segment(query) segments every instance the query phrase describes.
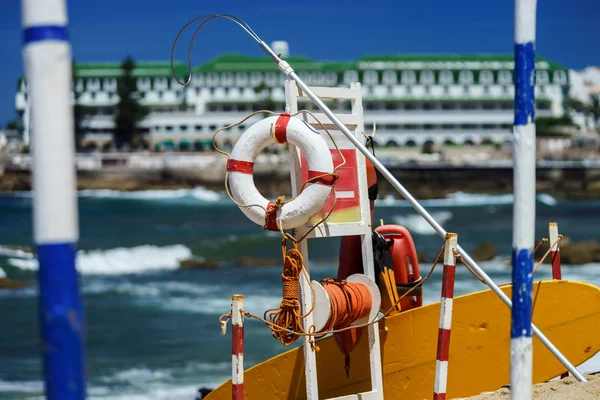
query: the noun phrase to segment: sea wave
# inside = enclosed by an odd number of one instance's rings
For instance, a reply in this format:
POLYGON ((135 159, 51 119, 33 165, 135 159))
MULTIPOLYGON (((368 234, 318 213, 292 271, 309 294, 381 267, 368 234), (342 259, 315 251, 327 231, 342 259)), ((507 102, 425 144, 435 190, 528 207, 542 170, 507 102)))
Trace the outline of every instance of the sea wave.
MULTIPOLYGON (((78 196, 84 198, 94 198, 105 199, 103 198, 120 199, 151 200, 172 200, 188 198, 209 202, 213 202, 221 200, 224 197, 220 194, 202 187, 196 187, 192 189, 154 190, 148 190, 124 192, 116 190, 106 189, 86 189, 78 191, 78 196)), ((12 196, 16 197, 32 198, 32 191, 15 191, 12 196)))
MULTIPOLYGON (((407 228, 412 234, 427 235, 435 235, 436 233, 434 229, 430 225, 420 214, 411 214, 409 215, 397 216, 393 217, 394 222, 407 228)), ((442 225, 451 219, 453 215, 450 211, 432 212, 432 217, 442 225)))
POLYGON ((0 380, 0 394, 3 392, 22 392, 26 393, 35 392, 43 392, 43 385, 42 381, 10 381, 0 380))
POLYGON ((5 271, 1 268, 0 269, 0 278, 6 278, 7 275, 6 275, 5 271))
POLYGON ((30 259, 35 257, 32 253, 24 251, 20 249, 16 249, 9 246, 0 246, 0 256, 13 257, 23 258, 27 258, 30 259))
MULTIPOLYGON (((441 199, 431 199, 419 200, 420 204, 426 207, 441 207, 439 206, 454 207, 480 206, 489 205, 505 205, 512 204, 514 200, 513 194, 501 194, 497 195, 491 194, 481 194, 457 192, 452 193, 441 199)), ((376 206, 385 207, 410 207, 410 205, 405 199, 398 199, 392 195, 388 195, 376 202, 376 206)), ((555 198, 547 194, 538 194, 537 201, 548 206, 555 206, 558 202, 555 198)))
MULTIPOLYGON (((80 250, 77 254, 77 269, 81 274, 100 275, 110 275, 129 274, 160 270, 170 270, 177 269, 181 260, 193 257, 190 249, 183 245, 174 245, 161 247, 152 245, 144 245, 130 248, 118 248, 103 250, 80 250)), ((38 262, 36 258, 21 257, 23 258, 8 258, 9 265, 26 270, 38 270, 38 262)))

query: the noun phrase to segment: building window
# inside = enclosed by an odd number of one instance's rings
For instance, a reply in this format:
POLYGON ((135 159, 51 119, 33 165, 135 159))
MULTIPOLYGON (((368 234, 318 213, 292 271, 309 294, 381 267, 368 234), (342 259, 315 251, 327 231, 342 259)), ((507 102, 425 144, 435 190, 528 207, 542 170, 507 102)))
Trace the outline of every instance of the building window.
POLYGON ((203 130, 203 126, 201 125, 195 125, 195 129, 197 132, 201 132, 203 130))
POLYGON ((433 84, 435 79, 435 76, 432 70, 425 70, 420 73, 420 83, 423 84, 433 84))
POLYGON ((405 84, 412 84, 416 83, 416 75, 415 71, 403 71, 402 74, 402 83, 405 84))
POLYGON ((465 70, 461 70, 459 74, 459 80, 461 84, 471 84, 473 81, 473 75, 472 71, 465 70))
POLYGON ((167 125, 166 124, 165 129, 168 133, 169 132, 173 131, 173 126, 167 125))
POLYGON ((398 108, 398 103, 386 103, 385 108, 387 110, 397 110, 398 108))
POLYGON ((316 73, 312 73, 312 81, 314 85, 323 85, 325 82, 325 77, 323 73, 319 72, 314 72, 316 73))
POLYGON ((454 77, 452 71, 444 70, 445 71, 441 71, 439 75, 439 82, 442 84, 450 84, 454 83, 454 77))
POLYGON ((344 83, 348 84, 353 82, 357 82, 359 81, 358 72, 356 71, 345 71, 344 74, 344 83))
POLYGON ((186 125, 182 125, 179 127, 180 131, 184 132, 187 131, 188 127, 186 125))
POLYGON ((424 103, 423 105, 423 109, 426 110, 433 110, 435 109, 435 105, 432 103, 424 103))
POLYGON ((234 78, 232 73, 223 73, 221 76, 221 81, 222 85, 226 85, 229 86, 233 85, 234 81, 234 78))
POLYGON ((336 85, 338 82, 338 77, 337 73, 333 72, 327 72, 325 75, 326 84, 332 86, 336 85))
POLYGON ((243 72, 239 73, 237 73, 235 79, 236 85, 240 86, 244 86, 248 84, 248 82, 249 78, 247 73, 243 72))
POLYGON ((265 74, 265 83, 269 86, 273 86, 277 85, 277 77, 276 73, 272 72, 269 72, 265 74))
POLYGON ((219 77, 217 73, 210 73, 206 75, 206 84, 208 85, 215 86, 219 84, 219 77))
POLYGON ((555 84, 567 84, 567 76, 565 72, 566 71, 555 71, 553 75, 553 80, 555 84))
POLYGON ((366 84, 377 84, 378 82, 378 73, 375 71, 365 71, 363 77, 363 82, 366 84))
POLYGON ((549 79, 550 80, 548 76, 548 71, 536 71, 535 76, 536 83, 548 83, 549 79))
POLYGON ((498 76, 498 80, 500 84, 511 84, 512 82, 512 73, 509 71, 503 70, 499 72, 498 76))
POLYGON ((261 84, 263 80, 262 74, 258 72, 254 72, 250 74, 250 84, 253 86, 257 86, 261 84))
POLYGON ((383 74, 383 83, 388 85, 392 85, 397 83, 397 75, 395 71, 384 71, 383 74))
POLYGON ((479 76, 479 83, 482 84, 492 84, 494 81, 494 76, 492 72, 493 71, 480 71, 479 76))

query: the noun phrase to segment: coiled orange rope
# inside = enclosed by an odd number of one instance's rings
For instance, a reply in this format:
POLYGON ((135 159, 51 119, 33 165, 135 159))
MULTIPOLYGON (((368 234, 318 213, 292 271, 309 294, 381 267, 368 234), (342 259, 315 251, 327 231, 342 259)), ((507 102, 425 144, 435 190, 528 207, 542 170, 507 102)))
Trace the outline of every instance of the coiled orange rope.
POLYGON ((290 345, 300 336, 296 333, 289 332, 304 332, 301 324, 301 320, 299 296, 299 279, 303 266, 303 258, 294 241, 293 247, 287 251, 285 239, 282 243, 282 253, 284 260, 284 269, 282 274, 283 292, 283 298, 278 308, 272 308, 265 311, 264 318, 272 323, 269 326, 272 332, 273 336, 286 346, 290 345))
POLYGON ((321 331, 326 333, 334 329, 346 328, 356 321, 368 315, 372 306, 372 300, 371 293, 367 286, 357 283, 352 283, 345 281, 328 278, 321 281, 321 283, 328 294, 330 299, 331 309, 330 317, 326 325, 321 331))

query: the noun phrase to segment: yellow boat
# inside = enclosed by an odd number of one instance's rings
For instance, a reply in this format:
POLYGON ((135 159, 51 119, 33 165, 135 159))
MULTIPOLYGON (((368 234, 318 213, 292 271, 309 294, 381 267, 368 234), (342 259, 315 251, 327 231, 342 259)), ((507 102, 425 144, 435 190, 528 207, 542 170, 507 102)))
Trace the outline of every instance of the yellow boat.
MULTIPOLYGON (((448 379, 447 398, 463 397, 497 389, 510 383, 510 311, 490 289, 456 297, 454 303, 448 379)), ((384 393, 385 399, 431 399, 433 394, 440 302, 396 314, 382 320, 379 325, 382 358, 384 393)), ((567 281, 543 281, 534 283, 534 304, 533 321, 574 365, 579 365, 594 356, 600 349, 600 288, 586 283, 567 281)), ((303 348, 295 348, 244 371, 244 399, 306 399, 303 348)), ((337 347, 333 336, 318 341, 317 364, 319 398, 330 398, 370 390, 369 362, 366 335, 352 355, 349 379, 344 368, 344 357, 337 347)), ((561 363, 535 338, 533 376, 534 383, 544 382, 567 372, 561 363)), ((214 389, 205 399, 218 400, 231 398, 231 380, 214 389)), ((508 284, 501 289, 510 297, 512 287, 508 284)))

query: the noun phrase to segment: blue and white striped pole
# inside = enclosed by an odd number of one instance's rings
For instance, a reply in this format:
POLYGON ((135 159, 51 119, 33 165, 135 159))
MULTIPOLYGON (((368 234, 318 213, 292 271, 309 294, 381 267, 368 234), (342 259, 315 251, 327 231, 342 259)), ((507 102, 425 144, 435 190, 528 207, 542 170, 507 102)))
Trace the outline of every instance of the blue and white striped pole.
POLYGON ((34 233, 39 263, 39 299, 43 362, 46 397, 52 400, 72 400, 85 398, 84 310, 80 298, 75 262, 78 233, 76 181, 74 157, 74 136, 72 106, 70 97, 72 81, 71 60, 71 48, 67 38, 66 0, 22 0, 23 38, 23 56, 29 89, 29 101, 31 105, 31 116, 33 152, 33 185, 34 233))
POLYGON ((514 201, 513 224, 512 290, 511 359, 511 400, 528 400, 532 398, 532 295, 533 253, 535 229, 536 137, 534 117, 535 109, 534 87, 535 83, 535 40, 536 18, 536 0, 515 0, 515 107, 513 139, 514 143, 514 201))

